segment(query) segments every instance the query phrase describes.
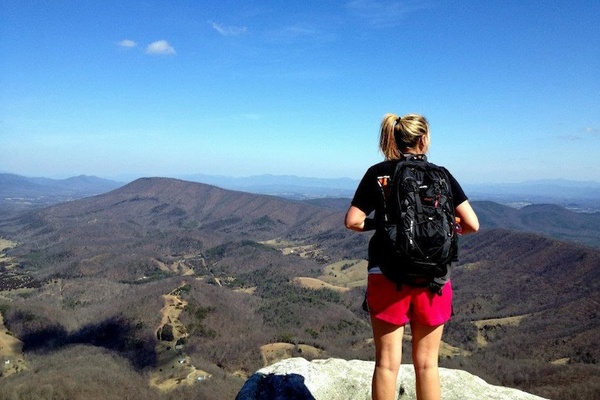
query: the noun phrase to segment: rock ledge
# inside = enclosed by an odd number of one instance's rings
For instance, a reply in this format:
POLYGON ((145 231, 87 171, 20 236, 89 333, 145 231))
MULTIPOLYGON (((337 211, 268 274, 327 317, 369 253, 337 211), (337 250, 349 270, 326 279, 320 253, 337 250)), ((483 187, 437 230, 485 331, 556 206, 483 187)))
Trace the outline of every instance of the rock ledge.
MULTIPOLYGON (((371 380, 374 362, 370 361, 334 359, 336 358, 308 361, 303 358, 290 358, 262 369, 250 377, 237 395, 236 400, 256 400, 260 399, 279 400, 333 400, 338 399, 369 400, 371 380)), ((447 400, 493 400, 500 399, 523 400, 546 400, 541 397, 510 388, 491 385, 480 378, 464 371, 440 368, 440 374, 443 398, 447 400)), ((399 400, 416 400, 414 370, 411 364, 402 364, 398 382, 399 400)))

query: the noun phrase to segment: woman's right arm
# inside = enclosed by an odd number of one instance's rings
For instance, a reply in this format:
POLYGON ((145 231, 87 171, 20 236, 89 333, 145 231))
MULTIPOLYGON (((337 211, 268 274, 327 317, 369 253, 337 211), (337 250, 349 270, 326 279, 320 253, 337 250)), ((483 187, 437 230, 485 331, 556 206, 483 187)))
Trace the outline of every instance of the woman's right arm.
POLYGON ((462 234, 467 234, 477 232, 479 229, 479 221, 477 216, 473 209, 468 200, 466 200, 455 208, 455 212, 456 216, 460 218, 460 225, 462 229, 462 234))

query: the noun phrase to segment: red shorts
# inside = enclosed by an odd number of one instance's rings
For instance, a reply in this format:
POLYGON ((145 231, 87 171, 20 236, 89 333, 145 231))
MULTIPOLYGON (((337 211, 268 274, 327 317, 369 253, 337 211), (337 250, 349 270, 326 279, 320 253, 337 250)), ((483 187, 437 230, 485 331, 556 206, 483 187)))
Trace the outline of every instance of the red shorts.
POLYGON ((368 274, 367 299, 370 314, 374 317, 395 325, 403 325, 412 320, 428 326, 435 326, 443 324, 450 319, 452 312, 452 284, 448 281, 442 290, 442 295, 434 294, 427 288, 413 287, 406 285, 402 285, 401 290, 397 291, 397 285, 389 280, 383 274, 368 274))

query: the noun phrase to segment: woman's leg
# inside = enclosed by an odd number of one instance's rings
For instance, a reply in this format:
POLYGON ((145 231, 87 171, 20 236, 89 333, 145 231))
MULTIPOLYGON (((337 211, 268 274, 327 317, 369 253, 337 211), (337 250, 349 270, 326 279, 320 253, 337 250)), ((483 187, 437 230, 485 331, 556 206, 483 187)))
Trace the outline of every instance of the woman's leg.
POLYGON ((374 341, 376 352, 376 358, 375 367, 372 384, 372 396, 373 400, 395 400, 397 395, 396 392, 396 383, 401 361, 402 351, 402 342, 404 330, 404 325, 399 326, 371 317, 374 341))
POLYGON ((411 331, 413 339, 412 348, 412 352, 416 378, 416 391, 418 400, 440 400, 441 396, 441 392, 438 367, 438 357, 442 334, 444 325, 430 326, 424 325, 420 323, 411 321, 411 331))

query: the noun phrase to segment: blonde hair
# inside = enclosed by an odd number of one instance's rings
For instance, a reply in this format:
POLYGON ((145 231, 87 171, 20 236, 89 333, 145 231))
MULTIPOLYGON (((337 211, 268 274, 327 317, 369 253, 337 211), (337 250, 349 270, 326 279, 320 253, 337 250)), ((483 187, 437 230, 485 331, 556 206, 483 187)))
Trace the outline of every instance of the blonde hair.
POLYGON ((387 160, 396 160, 401 158, 403 153, 407 150, 416 147, 420 139, 429 134, 429 124, 425 117, 418 114, 410 114, 400 117, 392 113, 385 115, 381 123, 379 148, 387 160))

